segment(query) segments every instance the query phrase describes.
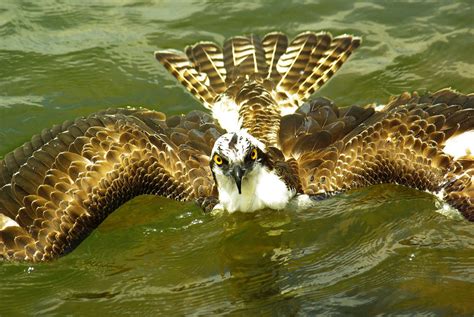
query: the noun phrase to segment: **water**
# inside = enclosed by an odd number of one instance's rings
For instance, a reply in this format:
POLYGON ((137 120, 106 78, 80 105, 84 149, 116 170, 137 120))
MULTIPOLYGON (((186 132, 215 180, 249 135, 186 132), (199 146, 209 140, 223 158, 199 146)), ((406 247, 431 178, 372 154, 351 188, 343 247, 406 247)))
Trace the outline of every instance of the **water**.
MULTIPOLYGON (((204 215, 191 203, 185 204, 148 196, 136 198, 117 210, 75 251, 55 262, 40 264, 0 263, 0 315, 80 315, 261 314, 301 315, 321 313, 338 315, 413 314, 442 315, 474 315, 474 232, 472 223, 439 215, 437 202, 431 195, 395 186, 375 186, 364 190, 353 191, 320 203, 316 208, 303 213, 266 211, 249 215, 204 215)), ((253 1, 244 3, 154 1, 5 1, 0 2, 0 157, 15 148, 45 127, 108 107, 139 105, 173 114, 201 108, 152 57, 154 49, 180 48, 200 40, 222 41, 229 36, 253 32, 261 35, 277 29, 293 36, 304 30, 328 30, 334 34, 351 33, 363 36, 363 44, 352 58, 318 94, 334 99, 340 105, 382 103, 391 95, 407 90, 432 91, 449 86, 466 93, 474 91, 474 5, 472 1, 395 3, 374 1, 278 2, 253 1)))

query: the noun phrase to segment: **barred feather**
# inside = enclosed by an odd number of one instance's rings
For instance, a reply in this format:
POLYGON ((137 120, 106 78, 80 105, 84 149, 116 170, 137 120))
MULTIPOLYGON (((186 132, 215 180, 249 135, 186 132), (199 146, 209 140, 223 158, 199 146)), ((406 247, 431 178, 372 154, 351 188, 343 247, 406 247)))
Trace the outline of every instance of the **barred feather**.
POLYGON ((273 32, 268 34, 263 38, 262 43, 265 53, 265 57, 268 67, 268 73, 267 78, 271 80, 276 83, 280 81, 281 75, 276 68, 281 56, 285 53, 288 46, 288 40, 287 36, 282 33, 278 32, 273 32))
POLYGON ((198 72, 207 74, 209 80, 209 84, 213 89, 215 93, 219 94, 224 92, 226 88, 225 80, 226 76, 226 70, 224 65, 222 49, 217 45, 211 42, 201 42, 191 46, 186 47, 185 52, 189 59, 195 66, 198 72))
POLYGON ((161 51, 155 52, 156 59, 161 62, 170 73, 190 92, 203 103, 206 108, 211 109, 214 100, 217 95, 216 93, 210 84, 210 80, 208 74, 204 72, 200 72, 196 69, 194 64, 185 55, 180 52, 172 50, 161 51))
POLYGON ((279 59, 276 70, 280 73, 281 79, 278 83, 276 89, 279 103, 282 108, 286 108, 286 113, 291 113, 306 100, 320 87, 331 78, 347 59, 355 48, 356 49, 360 43, 360 38, 349 35, 345 35, 339 36, 333 39, 331 34, 322 32, 317 34, 313 32, 306 32, 300 34, 291 42, 286 51, 279 59))
POLYGON ((312 32, 306 32, 299 35, 291 42, 286 51, 280 58, 276 66, 277 70, 282 76, 282 77, 277 86, 277 89, 285 91, 290 91, 290 89, 301 77, 305 68, 309 61, 314 47, 318 44, 318 36, 312 32))
MULTIPOLYGON (((360 44, 360 39, 350 36, 345 35, 334 38, 330 46, 326 51, 321 51, 319 44, 314 48, 305 71, 298 82, 292 87, 291 92, 295 91, 299 95, 301 99, 307 99, 312 94, 328 80, 331 78, 334 73, 338 70, 351 54, 353 50, 357 48, 360 44)), ((321 36, 321 42, 325 42, 329 36, 326 33, 321 36)))
MULTIPOLYGON (((193 94, 202 102, 206 108, 213 109, 214 104, 223 96, 238 95, 234 90, 241 88, 245 81, 257 81, 265 85, 283 114, 292 113, 313 93, 333 76, 350 55, 360 44, 360 38, 349 35, 344 35, 334 38, 328 33, 303 32, 298 35, 289 43, 287 36, 278 32, 272 32, 264 36, 262 41, 256 35, 232 37, 226 40, 222 49, 218 45, 208 42, 201 42, 185 48, 186 56, 181 53, 167 50, 155 52, 156 58, 193 94)), ((235 110, 240 111, 240 105, 233 105, 228 109, 218 110, 219 114, 231 112, 235 110)), ((226 121, 216 118, 221 122, 226 121)))
POLYGON ((265 59, 265 52, 259 37, 252 35, 247 37, 241 36, 228 39, 224 44, 224 64, 227 71, 229 83, 241 75, 243 77, 257 75, 263 78, 267 73, 267 65, 265 59))

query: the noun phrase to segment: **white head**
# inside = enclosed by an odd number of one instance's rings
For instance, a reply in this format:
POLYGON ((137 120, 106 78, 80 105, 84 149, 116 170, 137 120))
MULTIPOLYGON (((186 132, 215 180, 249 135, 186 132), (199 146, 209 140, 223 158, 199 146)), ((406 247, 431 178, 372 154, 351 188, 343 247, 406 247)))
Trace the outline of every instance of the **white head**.
POLYGON ((291 198, 295 195, 295 191, 290 189, 274 169, 274 160, 263 143, 241 129, 240 131, 227 133, 217 139, 212 152, 210 165, 219 193, 219 209, 224 209, 230 212, 238 211, 249 212, 264 208, 281 209, 285 207, 291 198))
POLYGON ((215 143, 212 152, 210 165, 219 188, 219 180, 226 178, 235 182, 236 188, 241 195, 241 190, 242 180, 247 176, 257 167, 262 167, 266 161, 266 154, 265 145, 244 130, 227 133, 218 138, 215 143))

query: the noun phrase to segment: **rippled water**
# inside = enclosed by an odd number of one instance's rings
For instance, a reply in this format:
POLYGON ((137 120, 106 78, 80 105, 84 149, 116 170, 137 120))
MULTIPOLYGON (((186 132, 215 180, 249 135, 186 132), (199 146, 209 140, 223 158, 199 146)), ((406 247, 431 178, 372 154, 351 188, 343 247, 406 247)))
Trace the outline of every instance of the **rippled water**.
MULTIPOLYGON (((474 226, 463 220, 451 219, 437 213, 438 203, 431 195, 395 186, 375 186, 365 190, 353 191, 322 202, 315 208, 304 213, 266 211, 248 215, 205 216, 192 204, 184 204, 149 196, 139 197, 117 210, 75 251, 55 262, 36 265, 0 263, 0 315, 49 314, 53 315, 76 314, 137 315, 150 314, 302 314, 371 315, 380 314, 474 315, 474 226)), ((152 51, 161 48, 180 48, 200 40, 222 41, 229 36, 253 32, 261 35, 278 29, 292 35, 305 30, 328 30, 334 34, 351 33, 363 36, 363 45, 332 81, 317 93, 334 99, 344 107, 353 103, 385 102, 389 96, 407 90, 432 91, 449 86, 466 93, 474 91, 474 6, 472 1, 418 3, 327 1, 317 3, 280 1, 272 4, 262 1, 239 3, 208 2, 190 3, 171 1, 13 1, 0 1, 0 157, 15 148, 45 127, 107 107, 139 105, 173 114, 199 109, 200 105, 177 84, 153 58, 152 51)))

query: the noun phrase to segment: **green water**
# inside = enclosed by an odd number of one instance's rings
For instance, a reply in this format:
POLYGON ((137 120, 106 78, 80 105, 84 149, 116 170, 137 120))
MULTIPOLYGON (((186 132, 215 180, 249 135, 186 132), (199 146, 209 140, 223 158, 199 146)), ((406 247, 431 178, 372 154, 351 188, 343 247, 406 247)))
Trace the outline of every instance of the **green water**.
MULTIPOLYGON (((314 209, 302 213, 265 211, 249 215, 204 216, 193 204, 179 203, 156 197, 139 197, 117 210, 75 251, 55 262, 35 265, 0 263, 0 315, 174 315, 192 314, 277 315, 369 315, 382 314, 474 315, 474 224, 439 215, 437 201, 430 195, 395 186, 376 186, 363 190, 353 191, 322 202, 314 209)), ((432 91, 449 86, 466 93, 474 91, 474 2, 372 2, 333 1, 279 2, 253 1, 244 3, 159 1, 4 1, 0 1, 0 157, 20 145, 45 127, 108 107, 139 105, 176 115, 201 106, 177 84, 153 58, 153 50, 164 48, 180 48, 200 40, 222 41, 229 36, 253 32, 261 35, 277 29, 293 36, 304 30, 328 30, 334 34, 351 33, 363 36, 363 45, 332 81, 316 94, 332 98, 343 106, 386 101, 389 96, 407 90, 432 91)))

